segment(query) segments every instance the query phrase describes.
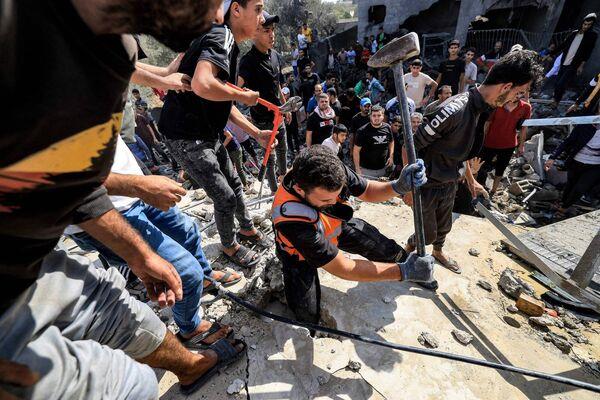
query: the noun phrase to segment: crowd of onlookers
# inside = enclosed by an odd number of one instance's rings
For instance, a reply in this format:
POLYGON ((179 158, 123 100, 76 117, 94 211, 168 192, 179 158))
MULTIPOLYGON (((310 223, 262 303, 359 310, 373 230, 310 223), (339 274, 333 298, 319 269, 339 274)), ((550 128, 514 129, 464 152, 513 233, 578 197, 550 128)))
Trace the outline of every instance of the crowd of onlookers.
MULTIPOLYGON (((362 38, 364 42, 336 50, 329 48, 325 68, 319 71, 309 52, 315 40, 312 29, 305 23, 298 28, 296 45, 291 53, 291 71, 281 77, 282 93, 286 100, 294 96, 302 97, 303 108, 286 118, 287 160, 288 166, 302 147, 323 144, 335 151, 348 166, 372 178, 395 177, 402 166, 403 129, 400 110, 392 75, 384 70, 375 70, 367 67, 368 59, 392 38, 380 27, 377 34, 362 38)), ((508 52, 524 49, 520 44, 508 49, 498 40, 490 50, 462 46, 458 39, 447 42, 447 57, 434 67, 416 57, 405 64, 407 71, 404 77, 413 133, 426 116, 432 114, 450 97, 467 91, 481 82, 494 63, 508 52)), ((493 170, 489 192, 493 195, 498 189, 504 173, 513 155, 522 155, 524 143, 527 139, 527 128, 522 126, 523 121, 532 117, 532 107, 529 100, 530 93, 526 93, 517 103, 509 104, 483 116, 478 128, 486 135, 478 155, 481 167, 478 174, 478 181, 485 186, 489 173, 493 170)), ((574 77, 580 74, 595 42, 595 35, 590 29, 596 17, 592 15, 562 43, 553 43, 539 52, 545 66, 546 78, 542 90, 553 89, 554 106, 560 102, 568 85, 572 85, 574 77)), ((136 141, 128 144, 133 151, 154 172, 160 163, 170 159, 160 144, 160 135, 138 91, 134 89, 133 94, 136 113, 136 141)), ((260 147, 241 129, 230 122, 222 138, 245 187, 249 189, 259 167, 260 147)), ((598 78, 596 76, 568 109, 568 115, 594 115, 598 108, 598 78)), ((177 163, 172 161, 173 170, 179 170, 177 163)), ((180 172, 180 179, 184 179, 184 173, 180 172)))

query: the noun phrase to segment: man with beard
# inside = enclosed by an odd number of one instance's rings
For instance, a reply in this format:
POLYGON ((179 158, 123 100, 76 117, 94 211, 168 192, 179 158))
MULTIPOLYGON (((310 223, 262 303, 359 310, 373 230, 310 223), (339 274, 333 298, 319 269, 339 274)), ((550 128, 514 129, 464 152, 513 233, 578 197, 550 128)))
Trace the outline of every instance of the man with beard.
MULTIPOLYGON (((151 0, 82 0, 60 1, 2 0, 2 28, 0 37, 3 59, 0 76, 3 92, 15 101, 9 104, 0 141, 0 199, 0 238, 6 250, 0 263, 1 289, 0 307, 0 397, 38 399, 60 398, 75 399, 107 397, 127 399, 158 398, 158 383, 151 367, 171 370, 188 390, 193 390, 220 367, 235 359, 229 351, 240 352, 244 348, 226 340, 197 355, 185 349, 148 306, 132 298, 124 289, 125 282, 115 269, 97 270, 86 258, 67 255, 59 239, 66 225, 76 224, 124 259, 146 287, 151 298, 163 307, 183 299, 181 280, 172 265, 153 252, 113 207, 102 184, 109 172, 121 123, 126 89, 136 65, 136 44, 130 33, 150 34, 176 51, 183 51, 192 39, 207 29, 215 18, 222 18, 219 1, 181 1, 175 8, 172 1, 151 0)), ((134 83, 146 82, 136 77, 134 83)))
POLYGON ((354 143, 353 156, 355 170, 357 174, 371 178, 380 178, 386 176, 387 170, 394 165, 394 141, 390 125, 384 122, 384 110, 380 105, 376 105, 371 108, 370 122, 358 129, 354 143))
POLYGON ((272 212, 276 241, 276 253, 282 264, 286 302, 299 320, 317 323, 320 317, 320 284, 318 274, 319 268, 343 279, 354 281, 401 281, 428 282, 433 279, 433 260, 431 256, 419 257, 415 254, 408 256, 402 247, 382 234, 373 226, 362 220, 353 217, 353 209, 347 202, 351 195, 369 202, 382 202, 411 190, 413 184, 420 187, 426 180, 422 159, 404 169, 399 179, 391 182, 366 181, 341 162, 331 150, 321 145, 315 145, 302 151, 295 160, 292 168, 285 177, 274 198, 272 212), (361 255, 367 259, 349 259, 340 250, 361 255))
POLYGON ((226 151, 219 138, 229 120, 266 146, 271 130, 261 130, 254 125, 233 105, 233 100, 252 106, 257 104, 259 93, 255 91, 241 91, 228 86, 226 82, 237 83, 237 58, 240 53, 236 43, 253 37, 263 21, 263 0, 241 0, 225 3, 225 24, 214 24, 208 32, 193 41, 181 61, 179 71, 192 77, 191 86, 193 91, 181 93, 170 91, 166 98, 160 120, 160 130, 167 139, 167 144, 176 160, 194 180, 203 188, 214 203, 215 219, 225 257, 244 268, 250 268, 258 264, 261 258, 259 253, 241 244, 237 240, 267 248, 274 243, 254 227, 246 206, 242 184, 226 151), (236 238, 235 218, 240 223, 236 238))
POLYGON ((336 116, 334 111, 329 104, 329 96, 322 92, 318 97, 318 106, 310 116, 307 121, 306 134, 306 146, 309 147, 315 144, 321 144, 326 139, 331 136, 335 122, 335 118, 336 116))
MULTIPOLYGON (((528 90, 532 84, 539 80, 543 70, 534 51, 525 50, 510 53, 501 58, 490 71, 482 85, 450 98, 420 124, 414 136, 414 142, 418 156, 424 160, 428 173, 428 183, 421 188, 425 241, 427 245, 433 244, 433 255, 443 266, 456 273, 461 273, 461 268, 443 250, 446 235, 450 232, 452 225, 452 212, 459 175, 459 169, 465 161, 475 157, 480 151, 483 141, 483 134, 477 131, 478 120, 481 113, 490 109, 504 106, 507 102, 514 102, 528 90)), ((473 197, 486 191, 475 179, 467 162, 465 178, 473 197)), ((407 251, 412 252, 415 248, 415 238, 413 234, 407 241, 407 251)), ((412 204, 410 194, 405 197, 405 202, 412 204)), ((405 152, 402 159, 407 159, 405 152)))
POLYGON ((562 56, 560 67, 556 81, 553 97, 555 108, 561 100, 568 86, 574 77, 582 74, 586 63, 591 55, 598 37, 597 33, 593 31, 593 25, 595 24, 597 17, 595 13, 590 13, 584 18, 580 28, 571 32, 564 42, 557 46, 555 50, 549 55, 552 57, 562 56))

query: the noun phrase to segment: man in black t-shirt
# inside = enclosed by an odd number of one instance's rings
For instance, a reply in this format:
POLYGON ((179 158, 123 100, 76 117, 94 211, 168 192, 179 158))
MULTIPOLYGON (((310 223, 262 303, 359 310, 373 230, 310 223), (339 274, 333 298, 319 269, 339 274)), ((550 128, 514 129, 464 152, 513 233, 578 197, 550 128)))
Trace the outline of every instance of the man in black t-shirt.
MULTIPOLYGON (((349 137, 348 144, 349 156, 351 162, 353 157, 354 146, 356 135, 357 130, 370 122, 370 113, 372 104, 370 99, 367 97, 360 99, 359 106, 359 112, 354 115, 351 119, 349 137)), ((350 166, 354 167, 353 161, 350 166)))
POLYGON ((373 226, 363 220, 353 217, 353 209, 347 202, 352 195, 368 202, 378 202, 385 201, 410 190, 413 184, 420 187, 426 180, 422 161, 405 168, 398 180, 386 183, 366 180, 344 165, 331 150, 321 145, 315 145, 302 151, 295 160, 292 168, 285 177, 274 198, 272 212, 276 241, 276 254, 281 261, 284 278, 284 286, 287 303, 298 319, 314 323, 320 322, 320 285, 318 275, 319 267, 343 279, 354 281, 403 281, 426 282, 433 280, 433 260, 431 256, 420 258, 413 254, 409 256, 399 244, 383 235, 373 226), (340 250, 363 256, 367 260, 351 259, 344 256, 340 250))
POLYGON ((460 92, 459 90, 464 86, 464 80, 465 64, 464 60, 460 59, 458 55, 460 44, 459 40, 453 40, 449 42, 448 49, 448 59, 441 63, 438 69, 439 74, 436 80, 437 86, 448 85, 452 88, 452 93, 456 94, 460 92))
POLYGON ((383 107, 376 105, 371 108, 370 122, 357 130, 354 146, 353 155, 355 170, 358 174, 372 178, 378 178, 386 176, 386 169, 393 166, 394 148, 394 141, 390 125, 384 122, 384 112, 383 107))
POLYGON ((339 100, 341 105, 341 111, 340 116, 339 123, 346 125, 347 127, 351 127, 352 118, 358 113, 360 112, 360 99, 356 96, 353 88, 348 88, 343 94, 339 96, 339 100))
POLYGON ((299 84, 300 94, 303 100, 303 104, 306 109, 310 100, 314 93, 315 85, 320 84, 318 75, 312 72, 312 67, 306 65, 304 69, 300 70, 301 72, 299 79, 299 84))
POLYGON ((264 145, 270 136, 271 130, 261 130, 254 125, 233 105, 233 100, 252 106, 256 105, 259 93, 255 91, 240 91, 230 87, 225 82, 237 83, 237 58, 239 53, 238 42, 251 38, 264 20, 262 13, 262 0, 249 0, 244 6, 236 2, 232 3, 225 17, 225 24, 214 24, 208 32, 193 41, 181 61, 179 71, 192 76, 192 91, 181 93, 170 91, 167 95, 163 108, 159 126, 173 155, 191 177, 203 188, 214 203, 216 227, 219 233, 224 255, 240 266, 248 268, 256 265, 260 260, 260 254, 237 242, 234 217, 238 220, 240 227, 238 238, 267 248, 273 243, 254 227, 246 206, 242 184, 225 149, 219 139, 229 119, 264 145))
POLYGON ((332 134, 336 116, 334 111, 329 104, 329 98, 327 94, 321 93, 318 98, 318 106, 308 118, 306 132, 306 146, 309 147, 315 144, 320 144, 332 134))
POLYGON ((335 88, 331 87, 326 92, 329 98, 329 103, 331 107, 334 110, 336 117, 335 116, 336 124, 339 123, 339 117, 341 113, 341 104, 338 99, 337 96, 337 92, 335 88))
POLYGON ((151 298, 163 306, 183 300, 181 281, 173 266, 151 250, 140 235, 115 210, 102 185, 110 170, 123 115, 123 107, 128 83, 162 82, 166 89, 185 89, 181 82, 182 74, 172 74, 166 69, 136 63, 136 42, 128 32, 151 34, 175 51, 182 51, 192 38, 202 33, 216 17, 219 1, 184 3, 174 12, 170 1, 155 0, 151 9, 107 7, 104 1, 7 1, 1 3, 8 12, 2 15, 0 83, 4 94, 14 100, 5 106, 0 144, 0 238, 4 250, 0 266, 0 397, 37 399, 58 398, 76 399, 106 397, 127 399, 158 398, 158 386, 155 374, 148 365, 173 371, 183 384, 192 384, 217 363, 219 357, 213 349, 197 355, 186 350, 150 308, 127 294, 123 277, 114 270, 97 269, 86 258, 69 255, 60 238, 67 225, 76 224, 123 258, 146 287, 151 298))
MULTIPOLYGON (((259 92, 262 98, 278 106, 282 104, 283 95, 281 91, 281 85, 284 81, 280 56, 273 48, 275 41, 275 24, 279 22, 279 17, 263 11, 264 24, 256 31, 250 51, 241 58, 239 66, 238 86, 245 87, 259 92)), ((276 152, 278 176, 283 176, 287 171, 287 147, 286 130, 284 122, 282 121, 276 137, 277 141, 276 152)), ((274 118, 274 114, 258 103, 249 110, 254 124, 261 129, 272 130, 274 118)), ((267 178, 272 192, 277 191, 277 179, 274 166, 275 154, 271 152, 267 167, 267 178)), ((291 116, 286 114, 286 119, 290 120, 291 116)))

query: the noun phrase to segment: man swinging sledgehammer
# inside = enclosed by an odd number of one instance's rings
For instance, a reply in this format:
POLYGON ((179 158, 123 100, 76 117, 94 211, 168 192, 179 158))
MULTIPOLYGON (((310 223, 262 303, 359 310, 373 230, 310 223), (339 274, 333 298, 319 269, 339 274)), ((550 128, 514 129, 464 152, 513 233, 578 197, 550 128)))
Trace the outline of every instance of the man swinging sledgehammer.
POLYGON ((430 256, 419 257, 415 253, 408 256, 402 247, 379 232, 376 228, 365 221, 353 217, 353 208, 346 202, 351 195, 368 202, 382 202, 410 191, 413 185, 420 186, 426 182, 425 169, 422 159, 404 168, 399 179, 391 182, 366 181, 342 163, 331 150, 321 145, 315 145, 302 151, 295 160, 292 168, 286 175, 274 198, 272 212, 276 238, 276 254, 282 262, 286 300, 289 306, 299 320, 308 322, 317 323, 320 317, 320 286, 317 269, 322 267, 326 271, 343 279, 355 281, 398 281, 429 282, 433 281, 433 269, 434 259, 430 256), (367 260, 354 260, 345 257, 338 249, 364 256, 367 260))

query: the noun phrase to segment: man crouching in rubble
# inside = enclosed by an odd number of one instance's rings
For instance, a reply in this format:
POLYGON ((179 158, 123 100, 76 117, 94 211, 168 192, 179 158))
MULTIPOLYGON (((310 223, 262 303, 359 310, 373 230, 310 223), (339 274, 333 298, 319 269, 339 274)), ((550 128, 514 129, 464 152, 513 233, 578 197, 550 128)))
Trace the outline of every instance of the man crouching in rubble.
POLYGON ((404 168, 399 179, 391 182, 367 181, 343 164, 330 149, 320 145, 315 145, 302 151, 295 160, 292 168, 283 179, 283 184, 278 188, 273 202, 272 215, 276 236, 276 251, 278 258, 282 261, 286 299, 289 306, 299 320, 317 323, 320 317, 320 287, 318 272, 319 267, 343 279, 355 281, 400 281, 429 282, 433 280, 433 260, 431 256, 419 257, 414 254, 408 256, 404 249, 393 240, 386 237, 374 227, 361 219, 353 218, 353 208, 346 202, 351 195, 368 202, 382 202, 411 190, 413 184, 418 187, 426 182, 425 170, 422 159, 404 168), (368 260, 356 260, 345 257, 338 249, 364 256, 368 260))

